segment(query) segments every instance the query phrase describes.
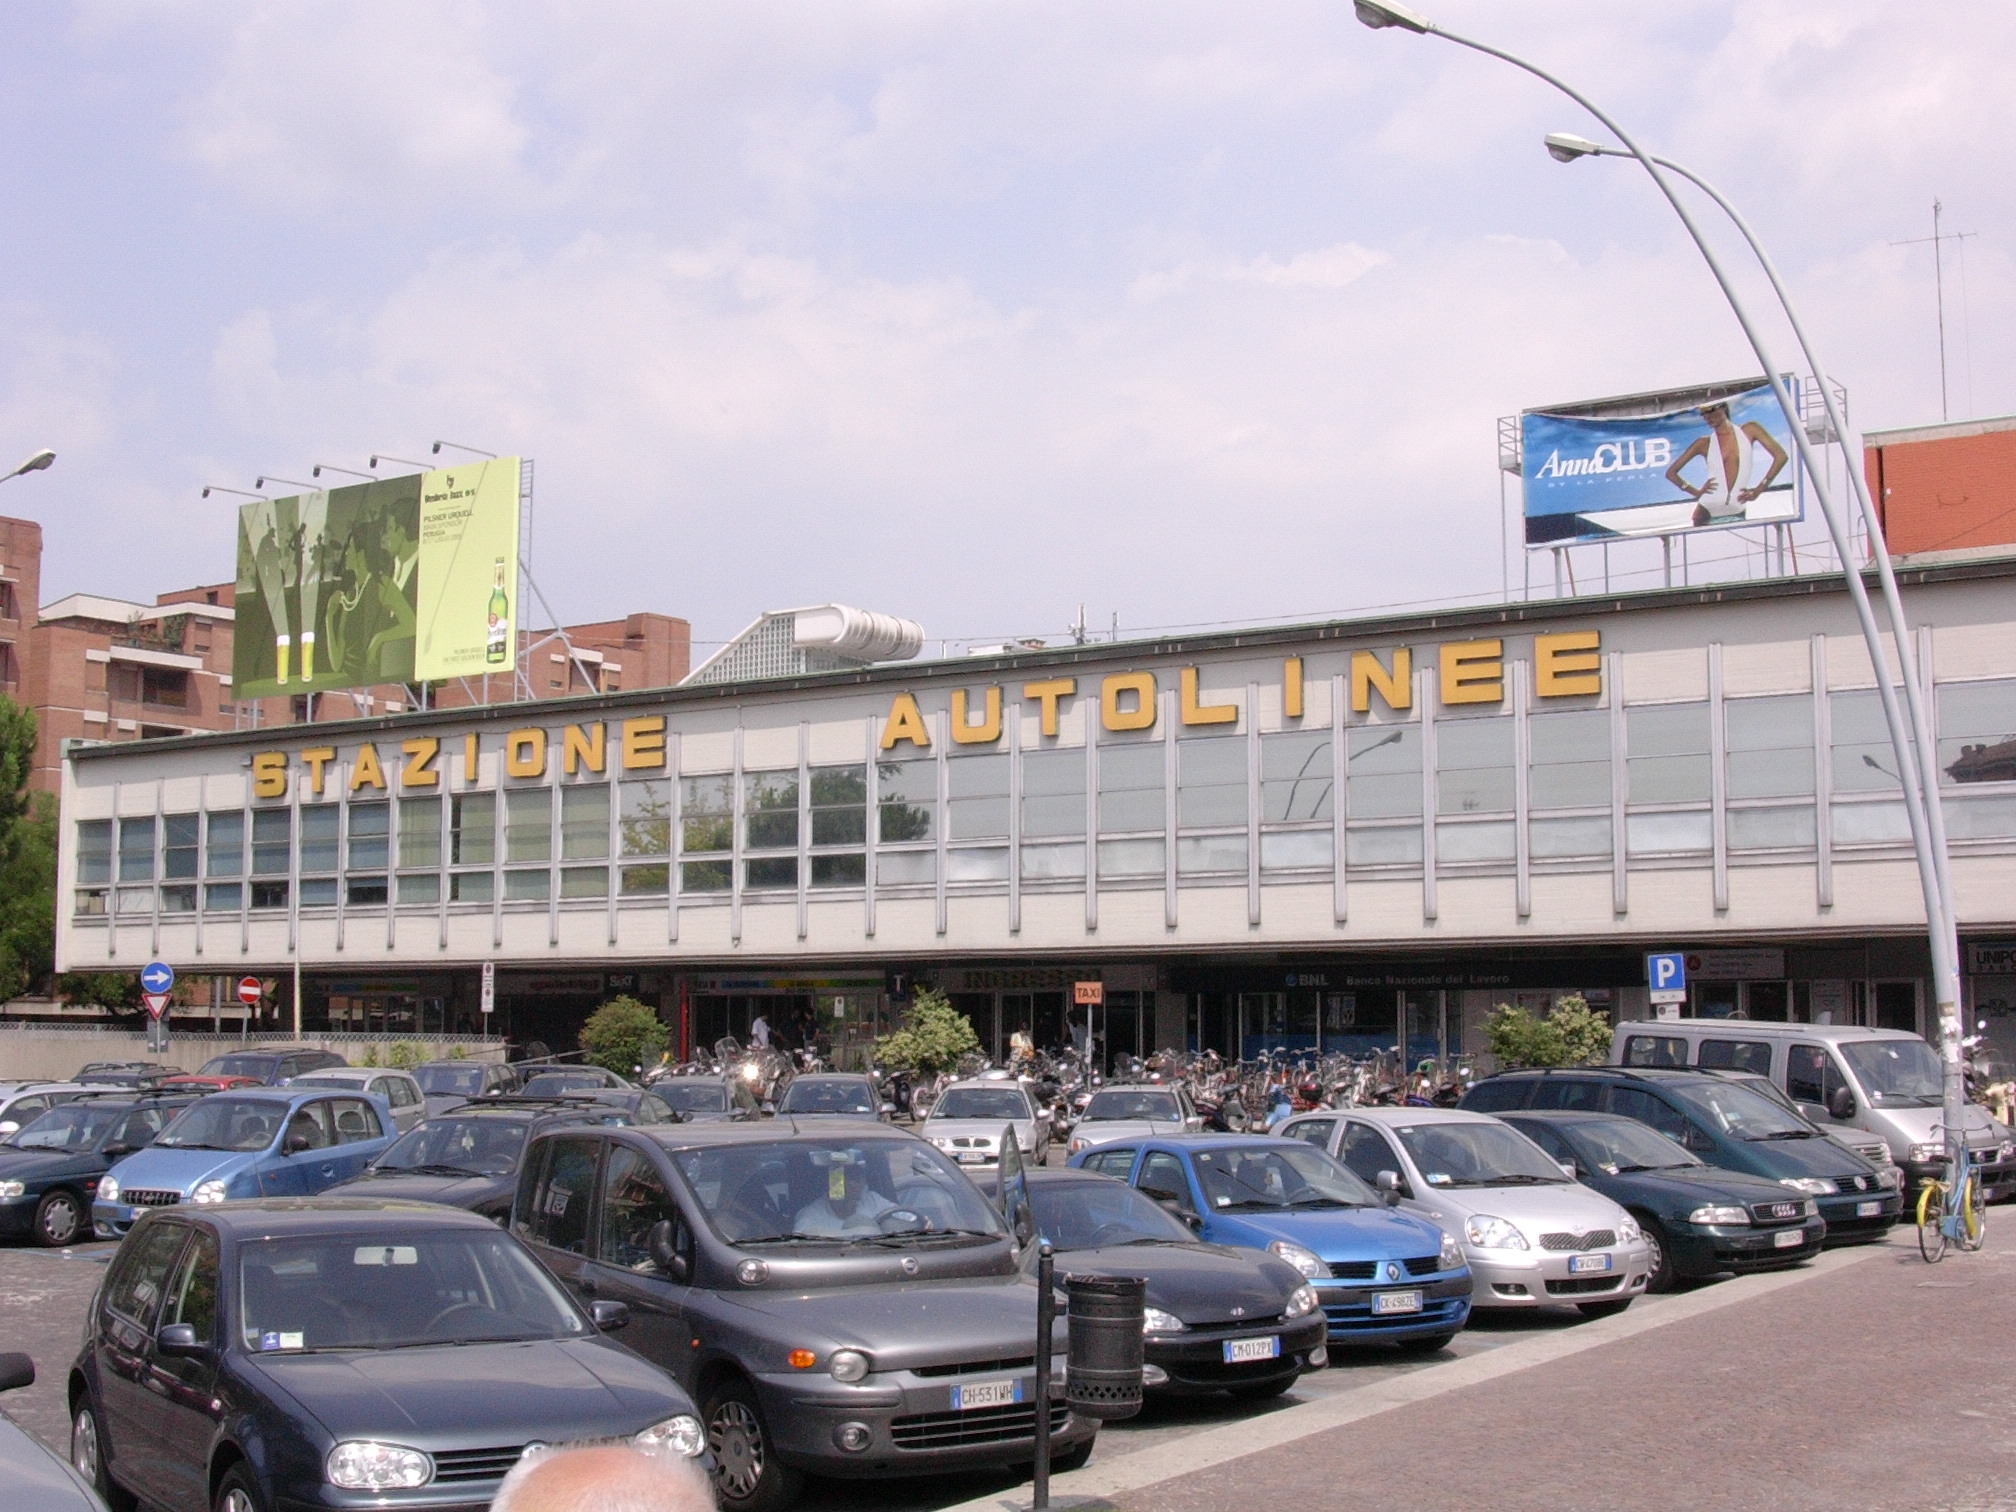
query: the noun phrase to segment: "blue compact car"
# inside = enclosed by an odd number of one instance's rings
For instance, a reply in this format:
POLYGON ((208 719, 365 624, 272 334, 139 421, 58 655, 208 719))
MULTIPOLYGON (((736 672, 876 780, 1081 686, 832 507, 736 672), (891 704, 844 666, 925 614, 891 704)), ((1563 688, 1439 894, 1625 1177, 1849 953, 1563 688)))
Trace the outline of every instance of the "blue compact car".
POLYGON ((1186 1223, 1206 1242, 1265 1250, 1292 1265, 1315 1286, 1334 1346, 1390 1341, 1423 1352, 1444 1348, 1469 1319, 1472 1279, 1462 1248, 1430 1222, 1395 1211, 1364 1182, 1329 1156, 1302 1141, 1247 1135, 1197 1135, 1117 1142, 1082 1151, 1069 1164, 1127 1180, 1186 1223))
POLYGON ((241 1198, 310 1196, 356 1176, 393 1142, 397 1132, 388 1106, 381 1099, 345 1090, 275 1087, 214 1094, 188 1107, 145 1149, 119 1162, 99 1181, 92 1210, 94 1232, 101 1238, 119 1238, 149 1209, 188 1203, 208 1205, 241 1198))

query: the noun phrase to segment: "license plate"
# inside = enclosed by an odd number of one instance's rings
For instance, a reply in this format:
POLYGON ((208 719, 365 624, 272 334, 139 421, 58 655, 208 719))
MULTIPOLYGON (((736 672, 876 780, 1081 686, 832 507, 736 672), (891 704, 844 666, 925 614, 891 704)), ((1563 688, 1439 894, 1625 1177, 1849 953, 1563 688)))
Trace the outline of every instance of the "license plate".
POLYGON ((1875 1217, 1881 1214, 1882 1205, 1879 1201, 1859 1202, 1856 1207, 1856 1214, 1857 1218, 1875 1217))
POLYGON ((1224 1362, 1228 1364, 1275 1359, 1280 1356, 1280 1342, 1277 1335, 1263 1338, 1225 1341, 1223 1345, 1224 1362))
POLYGON ((957 1156, 958 1163, 965 1164, 983 1164, 987 1162, 988 1156, 985 1152, 960 1152, 957 1156))
POLYGON ((1777 1232, 1773 1238, 1774 1248, 1785 1249, 1800 1246, 1804 1241, 1804 1230, 1794 1229, 1777 1232))
POLYGON ((1374 1295, 1372 1310, 1374 1316, 1383 1316, 1419 1313, 1422 1309, 1422 1292, 1418 1290, 1378 1293, 1374 1295))
POLYGON ((1019 1380, 968 1384, 952 1387, 952 1408, 957 1411, 1018 1404, 1024 1400, 1023 1383, 1019 1380))
POLYGON ((1582 1274, 1608 1272, 1613 1268, 1613 1258, 1609 1253, 1571 1256, 1569 1263, 1569 1274, 1582 1274))

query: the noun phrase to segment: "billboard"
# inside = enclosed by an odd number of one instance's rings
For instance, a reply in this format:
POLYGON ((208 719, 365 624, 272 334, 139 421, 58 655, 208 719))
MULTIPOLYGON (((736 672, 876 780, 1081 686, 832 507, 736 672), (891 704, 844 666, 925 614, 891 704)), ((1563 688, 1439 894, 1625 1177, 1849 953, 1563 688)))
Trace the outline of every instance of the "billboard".
POLYGON ((1760 380, 1752 387, 1690 395, 1690 402, 1659 410, 1656 395, 1642 405, 1655 412, 1629 415, 1529 411, 1520 417, 1521 463, 1527 546, 1537 547, 1678 534, 1696 530, 1788 522, 1802 517, 1790 424, 1766 383, 1760 380))
POLYGON ((238 697, 273 696, 507 672, 515 665, 520 463, 514 456, 244 505, 239 515, 233 685, 238 697))

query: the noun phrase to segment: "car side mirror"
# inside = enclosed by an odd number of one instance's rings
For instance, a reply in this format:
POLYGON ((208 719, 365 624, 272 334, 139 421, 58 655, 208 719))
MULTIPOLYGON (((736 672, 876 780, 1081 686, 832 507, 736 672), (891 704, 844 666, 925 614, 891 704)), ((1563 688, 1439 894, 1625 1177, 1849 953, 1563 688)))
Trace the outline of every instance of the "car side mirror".
POLYGON ((18 1131, 21 1126, 17 1121, 11 1120, 0 1121, 0 1136, 9 1136, 18 1131))
POLYGON ((595 1299, 590 1304, 591 1317, 598 1331, 613 1332, 626 1326, 629 1320, 629 1308, 625 1303, 612 1299, 595 1299))
POLYGON ((125 1143, 116 1143, 105 1146, 101 1153, 107 1160, 118 1160, 137 1152, 138 1147, 134 1145, 125 1143))
POLYGON ((893 1116, 897 1111, 895 1104, 892 1102, 885 1101, 880 1104, 879 1111, 882 1116, 887 1117, 893 1116))
POLYGON ((668 1220, 659 1220, 649 1231, 646 1242, 648 1252, 659 1270, 684 1283, 691 1277, 689 1259, 675 1247, 673 1224, 668 1220))
POLYGON ((773 1102, 769 1100, 764 1100, 760 1105, 760 1112, 767 1115, 775 1113, 775 1106, 773 1102))
POLYGON ((292 1134, 287 1136, 283 1142, 282 1151, 284 1155, 290 1156, 310 1150, 314 1146, 308 1136, 301 1134, 292 1134))
POLYGON ((1556 1161, 1562 1173, 1572 1179, 1580 1177, 1581 1171, 1578 1163, 1573 1160, 1556 1161))
POLYGON ((1385 1204, 1389 1206, 1396 1206, 1401 1199, 1401 1179, 1397 1171, 1383 1170, 1376 1175, 1376 1186, 1385 1204))
POLYGON ((24 1353, 0 1353, 0 1391, 12 1391, 33 1385, 36 1377, 35 1365, 32 1357, 24 1353))
POLYGON ((1846 1086, 1835 1088, 1829 1097, 1826 1109, 1832 1118, 1838 1121, 1847 1121, 1853 1118, 1857 1111, 1857 1104, 1853 1094, 1846 1086))
POLYGON ((194 1325, 186 1323, 176 1323, 162 1326, 155 1335, 156 1352, 165 1357, 186 1358, 207 1354, 207 1346, 198 1337, 194 1325))

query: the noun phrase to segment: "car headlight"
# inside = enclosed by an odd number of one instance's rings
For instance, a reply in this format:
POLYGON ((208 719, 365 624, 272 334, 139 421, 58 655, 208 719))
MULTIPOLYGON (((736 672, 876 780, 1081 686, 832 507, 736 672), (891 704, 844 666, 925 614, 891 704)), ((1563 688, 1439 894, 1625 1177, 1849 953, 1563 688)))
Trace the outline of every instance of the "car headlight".
POLYGON ((859 1382, 869 1373, 870 1363, 868 1357, 860 1351, 851 1349, 843 1349, 834 1351, 829 1360, 829 1371, 835 1380, 845 1383, 859 1382))
POLYGON ((1880 1187, 1887 1189, 1894 1188, 1901 1185, 1902 1174, 1901 1170, 1894 1166, 1886 1166, 1878 1170, 1877 1178, 1880 1187))
POLYGON ((1909 1145, 1906 1158, 1915 1162, 1927 1162, 1945 1159, 1945 1147, 1943 1140, 1909 1145))
POLYGON ((1085 1140, 1073 1138, 1069 1143, 1067 1149, 1067 1153, 1074 1155, 1082 1150, 1085 1146, 1085 1140))
POLYGON ((1530 1246, 1524 1235, 1510 1222, 1494 1215, 1480 1214, 1467 1219, 1465 1230, 1467 1242, 1474 1247, 1488 1249, 1528 1250, 1530 1246))
POLYGON ((1620 1242, 1628 1244, 1639 1242, 1643 1237, 1641 1227, 1634 1218, 1627 1215, 1616 1224, 1616 1229, 1620 1242))
POLYGON ((1317 1309, 1319 1301, 1315 1288, 1305 1283, 1294 1290, 1290 1295, 1283 1316, 1287 1319, 1298 1319, 1306 1316, 1317 1309))
POLYGON ((417 1450, 371 1441, 352 1441, 337 1444, 329 1453, 326 1463, 326 1475, 330 1484, 343 1489, 373 1491, 416 1488, 427 1484, 434 1475, 434 1464, 429 1456, 417 1450))
POLYGON ((108 1174, 100 1180, 95 1194, 97 1199, 109 1203, 117 1203, 120 1196, 120 1186, 116 1178, 108 1174))
POLYGON ((191 1194, 191 1202, 199 1204, 211 1204, 220 1203, 226 1200, 226 1181, 222 1179, 211 1179, 198 1184, 191 1194))
POLYGON ((1163 1310, 1147 1306, 1143 1312, 1143 1321, 1142 1330, 1144 1335, 1155 1334, 1172 1334, 1186 1331, 1187 1325, 1179 1318, 1163 1310))
POLYGON ((1452 1235, 1444 1232, 1441 1239, 1441 1247, 1438 1265, 1438 1269, 1447 1270, 1463 1268, 1466 1262, 1462 1247, 1452 1235))
POLYGON ((1328 1265, 1307 1248, 1289 1241, 1277 1240, 1268 1245, 1268 1251, 1292 1266, 1308 1280, 1326 1278, 1330 1275, 1328 1265))
POLYGON ((1832 1195, 1836 1189, 1833 1181, 1823 1178, 1811 1177, 1781 1178, 1780 1184, 1797 1191, 1812 1195, 1832 1195))
POLYGON ((684 1457, 697 1457, 706 1450, 706 1434, 700 1420, 694 1416, 681 1414, 660 1421, 632 1436, 631 1442, 636 1447, 647 1451, 668 1452, 684 1457))
POLYGON ((1692 1210, 1687 1221, 1696 1225, 1714 1225, 1749 1226, 1750 1216, 1745 1207, 1732 1205, 1705 1205, 1692 1210))
POLYGON ((25 1184, 18 1180, 0 1181, 0 1200, 14 1200, 25 1196, 25 1184))

